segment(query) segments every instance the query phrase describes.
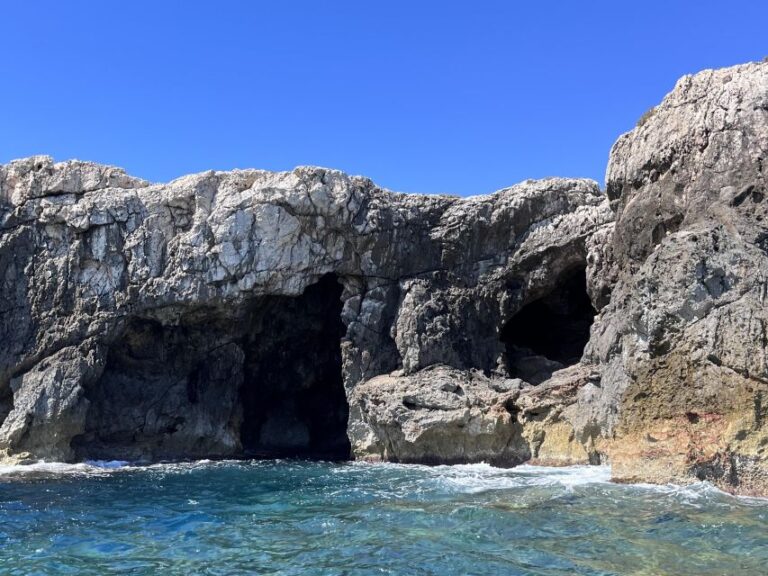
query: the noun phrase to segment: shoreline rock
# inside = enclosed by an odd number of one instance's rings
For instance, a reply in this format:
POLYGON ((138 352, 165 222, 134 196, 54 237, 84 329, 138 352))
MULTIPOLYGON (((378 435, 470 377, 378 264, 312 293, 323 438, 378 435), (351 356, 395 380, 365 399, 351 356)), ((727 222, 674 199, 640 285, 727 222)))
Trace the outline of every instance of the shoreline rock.
POLYGON ((363 178, 313 166, 277 173, 254 169, 196 174, 154 185, 112 167, 78 161, 56 163, 43 155, 0 165, 0 454, 9 459, 81 460, 91 457, 160 459, 286 455, 344 457, 427 463, 491 462, 499 465, 611 463, 614 480, 686 483, 704 479, 738 494, 768 494, 768 351, 766 297, 768 293, 768 63, 752 63, 688 76, 611 149, 604 195, 593 180, 556 178, 523 182, 490 195, 466 198, 394 194, 363 178))

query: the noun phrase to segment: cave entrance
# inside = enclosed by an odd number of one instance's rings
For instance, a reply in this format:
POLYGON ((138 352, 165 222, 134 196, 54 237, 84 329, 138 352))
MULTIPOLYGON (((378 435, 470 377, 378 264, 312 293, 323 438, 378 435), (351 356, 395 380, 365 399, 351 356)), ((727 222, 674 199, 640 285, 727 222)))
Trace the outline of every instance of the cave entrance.
MULTIPOLYGON (((165 310, 162 319, 130 317, 118 338, 110 343, 103 372, 84 392, 89 403, 83 432, 73 438, 71 445, 78 459, 168 460, 221 457, 297 457, 339 460, 351 457, 347 431, 348 407, 342 376, 341 339, 346 331, 341 319, 342 287, 335 275, 323 277, 299 296, 268 296, 255 299, 247 310, 208 308, 165 310)), ((0 392, 0 417, 6 400, 0 392)))
POLYGON ((502 328, 501 339, 506 349, 508 369, 511 377, 518 377, 533 384, 538 384, 548 379, 553 372, 579 362, 589 338, 590 328, 596 312, 592 305, 586 290, 586 273, 583 267, 564 275, 550 293, 522 307, 502 328))
POLYGON ((243 418, 239 434, 245 456, 255 457, 306 457, 339 460, 350 458, 350 444, 347 435, 348 407, 342 376, 341 339, 346 331, 342 319, 342 287, 335 275, 326 275, 317 283, 308 287, 302 295, 297 297, 274 296, 261 299, 253 313, 250 332, 243 339, 244 364, 240 398, 243 418))

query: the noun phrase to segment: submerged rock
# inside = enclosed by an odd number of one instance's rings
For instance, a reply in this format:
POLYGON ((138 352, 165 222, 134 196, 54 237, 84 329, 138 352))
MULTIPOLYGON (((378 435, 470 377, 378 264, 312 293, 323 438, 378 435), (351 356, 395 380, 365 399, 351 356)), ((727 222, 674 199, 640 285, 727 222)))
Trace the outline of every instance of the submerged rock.
POLYGON ((766 333, 766 151, 768 147, 768 64, 751 64, 684 77, 664 101, 613 146, 605 196, 593 180, 557 178, 524 182, 490 195, 467 198, 395 194, 366 179, 312 166, 279 173, 256 170, 202 173, 155 185, 110 167, 76 161, 57 163, 47 157, 33 157, 0 167, 0 447, 7 458, 152 460, 203 457, 276 456, 349 457, 425 463, 490 462, 509 466, 525 461, 553 464, 611 462, 616 479, 685 482, 705 478, 735 492, 768 493, 766 333))

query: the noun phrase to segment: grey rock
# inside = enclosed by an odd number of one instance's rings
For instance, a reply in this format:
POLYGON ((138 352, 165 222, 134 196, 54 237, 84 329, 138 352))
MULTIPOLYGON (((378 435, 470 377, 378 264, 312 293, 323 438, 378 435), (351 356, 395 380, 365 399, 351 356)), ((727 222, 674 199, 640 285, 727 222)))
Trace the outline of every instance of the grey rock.
POLYGON ((166 184, 151 184, 108 166, 35 157, 0 166, 0 449, 7 459, 116 457, 152 459, 216 456, 304 455, 434 463, 488 461, 505 466, 527 461, 554 464, 610 462, 617 481, 692 482, 703 478, 738 493, 768 494, 768 344, 765 300, 768 293, 768 63, 754 63, 687 76, 611 150, 604 196, 594 181, 556 178, 524 182, 490 195, 467 198, 394 194, 366 179, 312 166, 278 173, 251 169, 190 175, 166 184))
POLYGON ((632 131, 620 137, 612 149, 607 174, 607 192, 617 216, 609 247, 599 254, 603 263, 592 266, 612 295, 593 326, 585 360, 600 367, 602 388, 582 391, 577 428, 597 425, 611 441, 604 446, 617 479, 688 482, 706 477, 725 488, 743 493, 768 493, 762 408, 768 382, 765 297, 768 274, 768 200, 768 64, 753 63, 720 70, 709 70, 680 79, 671 93, 632 131), (711 462, 732 461, 728 474, 711 462))
MULTIPOLYGON (((589 238, 614 217, 595 181, 556 179, 528 181, 487 196, 466 198, 396 194, 376 187, 370 180, 320 168, 304 167, 281 173, 252 170, 201 173, 158 185, 128 176, 119 169, 76 161, 56 163, 45 156, 16 161, 0 168, 0 342, 0 448, 8 458, 80 459, 113 457, 148 460, 213 456, 304 454, 365 457, 383 425, 351 398, 369 380, 398 370, 420 383, 419 371, 439 364, 477 382, 476 372, 503 375, 508 371, 507 348, 499 335, 506 322, 522 307, 552 290, 567 271, 587 268, 589 238)), ((451 460, 474 461, 493 457, 491 447, 506 445, 511 437, 509 414, 483 441, 469 440, 451 460)), ((425 462, 442 459, 426 445, 385 457, 404 461, 420 451, 425 462)), ((444 404, 424 409, 454 412, 455 394, 443 390, 444 404)), ((494 376, 478 406, 507 386, 494 376)), ((411 391, 394 403, 438 402, 411 391)), ((506 454, 498 460, 520 461, 506 454)))
POLYGON ((514 402, 520 393, 521 381, 491 379, 481 373, 436 365, 410 375, 384 375, 375 377, 355 387, 350 399, 351 404, 357 407, 371 433, 366 437, 357 438, 354 446, 355 454, 369 459, 413 463, 448 464, 482 460, 498 465, 516 465, 529 459, 528 446, 522 436, 522 428, 514 418, 514 402))

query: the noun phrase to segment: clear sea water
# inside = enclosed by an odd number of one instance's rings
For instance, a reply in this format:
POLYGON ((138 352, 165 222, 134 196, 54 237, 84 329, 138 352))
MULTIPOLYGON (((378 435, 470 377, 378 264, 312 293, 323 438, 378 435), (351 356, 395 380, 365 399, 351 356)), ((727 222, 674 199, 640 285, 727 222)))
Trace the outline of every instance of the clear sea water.
POLYGON ((545 575, 685 575, 768 575, 768 500, 735 498, 704 484, 684 488, 615 485, 608 482, 609 470, 597 467, 496 469, 485 465, 441 467, 276 461, 204 462, 133 467, 118 463, 42 464, 24 467, 0 467, 0 574, 284 574, 545 575))

